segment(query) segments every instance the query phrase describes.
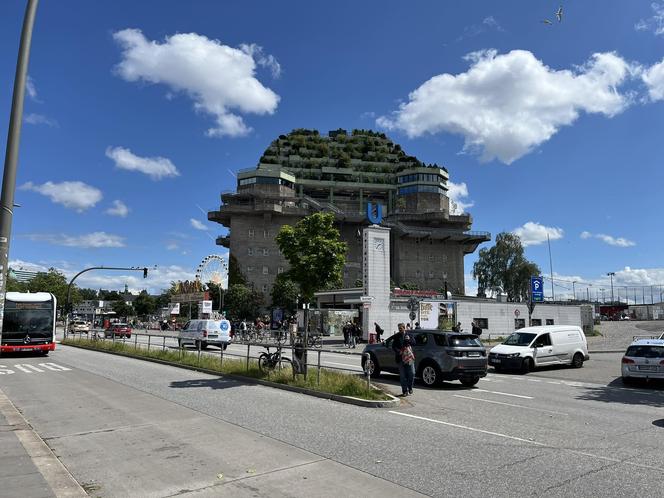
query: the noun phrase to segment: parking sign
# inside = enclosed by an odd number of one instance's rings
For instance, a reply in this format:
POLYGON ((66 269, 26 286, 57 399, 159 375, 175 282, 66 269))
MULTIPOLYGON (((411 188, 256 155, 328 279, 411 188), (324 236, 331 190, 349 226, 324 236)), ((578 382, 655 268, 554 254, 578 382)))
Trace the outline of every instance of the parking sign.
POLYGON ((531 298, 532 302, 543 302, 544 300, 543 281, 543 277, 539 276, 532 276, 531 279, 531 298))

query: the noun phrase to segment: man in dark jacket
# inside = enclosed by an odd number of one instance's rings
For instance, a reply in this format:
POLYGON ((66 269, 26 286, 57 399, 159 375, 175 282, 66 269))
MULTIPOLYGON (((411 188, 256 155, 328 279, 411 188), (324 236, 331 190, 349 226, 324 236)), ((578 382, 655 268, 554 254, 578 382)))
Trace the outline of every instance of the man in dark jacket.
POLYGON ((479 337, 482 333, 482 328, 475 322, 477 321, 473 321, 471 325, 472 325, 472 334, 477 336, 479 337))
POLYGON ((377 322, 374 322, 375 328, 376 340, 377 342, 381 342, 381 337, 384 332, 382 328, 379 326, 377 322))
POLYGON ((405 324, 401 323, 398 326, 398 332, 394 337, 392 344, 392 348, 395 353, 395 360, 398 364, 403 397, 413 393, 414 380, 415 372, 414 355, 412 355, 412 349, 414 342, 413 337, 406 332, 405 324))

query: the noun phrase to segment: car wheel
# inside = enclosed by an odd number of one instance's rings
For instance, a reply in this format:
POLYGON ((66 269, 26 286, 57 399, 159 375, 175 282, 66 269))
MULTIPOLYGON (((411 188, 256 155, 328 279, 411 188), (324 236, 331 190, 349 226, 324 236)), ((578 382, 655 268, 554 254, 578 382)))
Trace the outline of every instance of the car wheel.
POLYGON ((575 368, 579 368, 583 367, 584 359, 583 355, 580 353, 576 353, 573 357, 572 362, 572 366, 575 368))
POLYGON ((469 377, 461 378, 460 381, 462 385, 466 387, 470 387, 474 386, 479 382, 480 378, 479 376, 472 376, 474 377, 469 377))
POLYGON ((421 368, 419 376, 424 384, 428 387, 432 387, 440 384, 441 380, 441 370, 436 364, 432 363, 426 363, 421 368))
POLYGON ((378 377, 380 374, 380 368, 378 362, 375 355, 371 354, 368 360, 363 356, 362 363, 362 368, 365 372, 368 370, 370 377, 378 377))
POLYGON ((500 373, 503 372, 503 368, 500 366, 493 366, 494 370, 496 373, 500 373))
POLYGON ((632 378, 623 376, 621 379, 623 385, 631 385, 633 384, 633 380, 632 378))
POLYGON ((206 349, 208 348, 208 344, 207 341, 202 341, 201 344, 201 349, 205 350, 206 349))
POLYGON ((525 358, 522 363, 521 370, 521 374, 526 374, 533 370, 534 364, 533 360, 530 358, 525 358))

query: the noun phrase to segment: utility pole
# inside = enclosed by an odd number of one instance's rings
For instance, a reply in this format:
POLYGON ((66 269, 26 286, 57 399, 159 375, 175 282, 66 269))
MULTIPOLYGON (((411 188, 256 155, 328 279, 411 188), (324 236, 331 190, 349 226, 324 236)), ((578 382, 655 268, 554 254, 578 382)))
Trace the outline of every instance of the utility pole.
POLYGON ((548 232, 547 235, 547 239, 549 255, 550 263, 551 286, 552 294, 552 301, 555 302, 555 297, 554 284, 553 277, 552 260, 550 242, 550 238, 548 232))
POLYGON ((615 272, 610 272, 606 274, 609 276, 610 276, 611 284, 611 304, 614 304, 615 300, 614 302, 613 284, 613 277, 615 274, 615 272))
POLYGON ((576 281, 572 281, 573 291, 573 301, 577 301, 576 300, 575 285, 576 281))
POLYGON ((602 288, 600 290, 602 294, 602 303, 605 304, 605 297, 604 290, 606 289, 602 288))
POLYGON ((587 290, 587 300, 590 304, 590 298, 589 285, 586 290, 587 290))
POLYGON ((4 316, 4 309, 8 270, 9 253, 11 234, 19 149, 23 110, 32 35, 38 0, 28 0, 23 23, 15 76, 7 142, 0 202, 0 344, 2 340, 2 324, 4 316))

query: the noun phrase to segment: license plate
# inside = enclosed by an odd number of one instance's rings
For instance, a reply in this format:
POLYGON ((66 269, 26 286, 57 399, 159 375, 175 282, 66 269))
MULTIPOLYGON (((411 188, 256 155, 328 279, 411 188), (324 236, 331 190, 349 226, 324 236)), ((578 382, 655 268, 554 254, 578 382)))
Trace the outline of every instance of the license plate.
POLYGON ((501 360, 499 359, 493 359, 492 358, 491 363, 501 363, 501 360))
POLYGON ((658 367, 656 366, 649 366, 641 365, 643 366, 639 366, 639 370, 644 371, 656 371, 658 367))
POLYGON ((467 353, 467 356, 470 357, 479 357, 480 355, 480 353, 474 352, 471 352, 467 353))

